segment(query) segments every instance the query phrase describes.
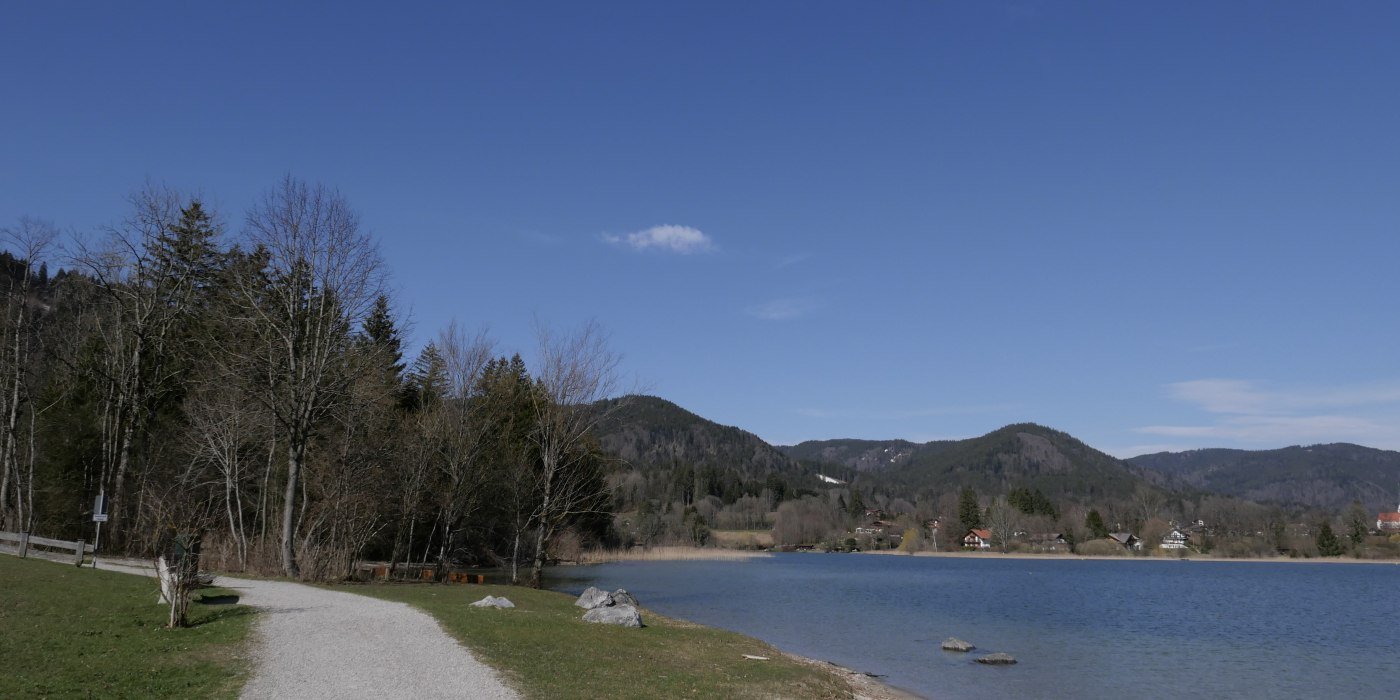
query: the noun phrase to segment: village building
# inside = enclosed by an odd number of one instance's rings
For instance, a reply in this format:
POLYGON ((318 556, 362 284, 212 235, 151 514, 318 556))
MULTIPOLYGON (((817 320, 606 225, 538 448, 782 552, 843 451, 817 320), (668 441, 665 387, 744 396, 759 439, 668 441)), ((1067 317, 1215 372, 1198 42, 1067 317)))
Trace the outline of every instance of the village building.
POLYGON ((991 549, 992 536, 989 530, 985 529, 972 529, 967 533, 963 539, 963 543, 964 547, 976 549, 991 549))
POLYGON ((1163 537, 1159 547, 1164 550, 1179 550, 1188 548, 1189 539, 1189 535, 1177 528, 1174 528, 1163 537))
POLYGON ((1121 545, 1131 550, 1139 550, 1142 548, 1141 541, 1138 537, 1130 533, 1121 532, 1109 533, 1109 538, 1117 542, 1121 545))
POLYGON ((1400 506, 1397 506, 1397 512, 1383 512, 1379 514, 1376 523, 1376 530, 1382 533, 1393 532, 1400 532, 1400 506))

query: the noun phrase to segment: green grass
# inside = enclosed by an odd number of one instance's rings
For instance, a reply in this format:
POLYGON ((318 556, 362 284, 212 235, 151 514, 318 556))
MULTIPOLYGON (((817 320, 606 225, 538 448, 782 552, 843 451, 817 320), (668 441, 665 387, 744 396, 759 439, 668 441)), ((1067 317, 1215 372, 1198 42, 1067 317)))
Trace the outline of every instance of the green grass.
POLYGON ((504 586, 407 584, 395 585, 372 584, 338 589, 412 604, 430 613, 452 634, 464 642, 482 660, 503 672, 511 684, 531 698, 649 698, 667 697, 732 698, 851 698, 846 682, 828 673, 793 662, 765 643, 741 635, 668 618, 643 610, 644 629, 631 629, 582 622, 582 610, 573 605, 574 597, 554 592, 504 586), (505 596, 518 606, 514 609, 473 608, 468 604, 488 595, 505 596), (745 660, 743 654, 770 657, 768 661, 745 660))
POLYGON ((248 668, 242 646, 253 618, 252 610, 241 605, 203 605, 198 598, 235 595, 230 591, 206 589, 189 608, 190 629, 164 630, 168 607, 156 604, 157 589, 152 579, 0 554, 0 655, 5 669, 0 674, 0 697, 210 698, 235 697, 245 681, 248 668))

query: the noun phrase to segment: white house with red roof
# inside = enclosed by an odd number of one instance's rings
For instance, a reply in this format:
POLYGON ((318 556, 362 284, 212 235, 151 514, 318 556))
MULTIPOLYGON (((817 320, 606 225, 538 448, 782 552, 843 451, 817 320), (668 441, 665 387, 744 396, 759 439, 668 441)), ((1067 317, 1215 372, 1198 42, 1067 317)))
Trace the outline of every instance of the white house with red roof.
POLYGON ((1376 523, 1376 529, 1382 533, 1389 532, 1400 532, 1400 506, 1397 506, 1397 512, 1383 512, 1379 514, 1376 523))
POLYGON ((972 529, 967 533, 963 539, 963 546, 976 549, 991 549, 992 536, 989 529, 972 529))

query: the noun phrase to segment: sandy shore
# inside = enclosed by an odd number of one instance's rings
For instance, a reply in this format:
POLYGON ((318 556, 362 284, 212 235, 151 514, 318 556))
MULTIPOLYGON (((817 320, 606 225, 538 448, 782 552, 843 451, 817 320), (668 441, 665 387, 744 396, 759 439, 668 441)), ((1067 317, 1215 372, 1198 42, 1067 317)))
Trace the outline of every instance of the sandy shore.
POLYGON ((1231 558, 1194 555, 1187 557, 1135 556, 1097 556, 1066 554, 1031 553, 967 552, 918 552, 912 554, 895 550, 861 551, 857 553, 869 555, 935 557, 950 558, 1083 561, 1088 560, 1149 562, 1197 562, 1331 564, 1389 565, 1400 566, 1400 560, 1372 560, 1337 557, 1315 558, 1266 557, 1256 558, 1231 558))

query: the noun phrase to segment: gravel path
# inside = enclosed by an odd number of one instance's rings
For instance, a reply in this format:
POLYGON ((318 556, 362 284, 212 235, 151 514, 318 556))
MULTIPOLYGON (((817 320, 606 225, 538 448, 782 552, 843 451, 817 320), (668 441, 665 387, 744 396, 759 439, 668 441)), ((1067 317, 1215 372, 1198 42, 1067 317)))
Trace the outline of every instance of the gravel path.
MULTIPOLYGON (((239 591, 240 602, 260 609, 253 633, 254 674, 243 690, 241 698, 344 698, 349 697, 514 699, 518 697, 492 669, 479 661, 442 629, 431 616, 408 605, 293 583, 239 579, 219 576, 214 585, 239 591)), ((99 568, 149 574, 134 567, 105 562, 99 568)))

